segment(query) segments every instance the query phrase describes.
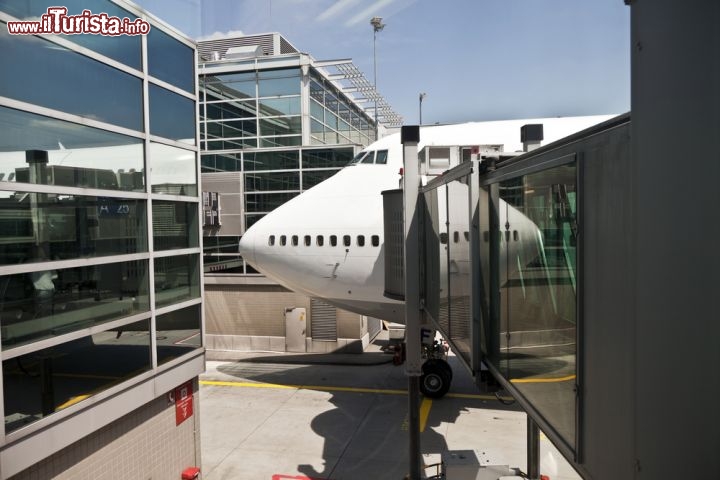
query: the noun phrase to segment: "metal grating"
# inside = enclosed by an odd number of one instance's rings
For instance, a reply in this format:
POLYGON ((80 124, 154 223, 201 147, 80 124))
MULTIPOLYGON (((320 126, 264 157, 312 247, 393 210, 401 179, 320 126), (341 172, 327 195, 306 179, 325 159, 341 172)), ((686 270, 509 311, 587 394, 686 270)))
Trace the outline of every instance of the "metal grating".
POLYGON ((199 41, 197 47, 200 58, 206 61, 210 61, 223 59, 228 49, 233 47, 256 46, 261 46, 263 55, 275 55, 282 54, 299 53, 295 47, 278 34, 261 34, 219 39, 215 40, 199 41), (276 51, 274 44, 275 35, 280 37, 280 51, 276 51))
POLYGON ((322 301, 315 299, 311 299, 311 334, 313 340, 318 340, 337 341, 337 313, 336 308, 322 301))

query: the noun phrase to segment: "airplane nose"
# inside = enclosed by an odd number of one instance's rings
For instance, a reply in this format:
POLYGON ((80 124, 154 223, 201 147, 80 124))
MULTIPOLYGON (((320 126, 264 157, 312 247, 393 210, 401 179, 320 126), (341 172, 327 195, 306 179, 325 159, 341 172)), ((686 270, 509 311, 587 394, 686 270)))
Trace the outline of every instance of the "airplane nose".
POLYGON ((239 244, 239 251, 241 256, 250 264, 255 265, 255 239, 256 235, 252 227, 245 232, 245 233, 241 238, 239 244))

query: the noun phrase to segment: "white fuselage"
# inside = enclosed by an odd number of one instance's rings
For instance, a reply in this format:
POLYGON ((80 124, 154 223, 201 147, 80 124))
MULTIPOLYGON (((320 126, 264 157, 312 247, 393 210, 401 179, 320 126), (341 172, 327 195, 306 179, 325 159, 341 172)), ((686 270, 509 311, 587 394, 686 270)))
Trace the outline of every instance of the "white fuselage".
MULTIPOLYGON (((341 170, 333 176, 279 207, 254 224, 240 240, 241 255, 261 273, 290 289, 357 313, 395 322, 404 322, 404 303, 384 297, 383 191, 398 188, 403 161, 399 133, 379 140, 365 149, 386 163, 356 163, 341 170), (387 150, 387 161, 383 158, 387 150)), ((595 116, 472 123, 457 125, 422 127, 419 148, 435 145, 503 145, 506 152, 521 150, 520 126, 530 123, 543 123, 546 141, 554 141, 612 117, 595 116)))

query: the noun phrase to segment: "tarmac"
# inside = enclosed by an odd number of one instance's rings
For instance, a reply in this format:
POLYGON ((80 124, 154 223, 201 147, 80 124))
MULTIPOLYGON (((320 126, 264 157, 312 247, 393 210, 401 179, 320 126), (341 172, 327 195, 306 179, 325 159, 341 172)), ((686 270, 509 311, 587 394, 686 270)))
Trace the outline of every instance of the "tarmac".
MULTIPOLYGON (((208 360, 206 373, 201 376, 200 403, 203 480, 307 480, 404 479, 408 469, 407 378, 402 367, 393 366, 387 340, 380 336, 361 354, 335 353, 320 354, 261 352, 211 354, 212 358, 231 354, 232 360, 208 360)), ((423 399, 421 405, 421 446, 424 465, 438 465, 442 451, 481 450, 496 463, 526 469, 526 415, 515 405, 503 405, 492 396, 480 393, 466 371, 453 356, 448 359, 454 371, 452 388, 444 398, 437 400, 423 399)), ((551 480, 576 480, 580 478, 545 437, 541 435, 541 473, 549 475, 551 480)), ((427 479, 438 473, 438 467, 425 469, 427 479)))

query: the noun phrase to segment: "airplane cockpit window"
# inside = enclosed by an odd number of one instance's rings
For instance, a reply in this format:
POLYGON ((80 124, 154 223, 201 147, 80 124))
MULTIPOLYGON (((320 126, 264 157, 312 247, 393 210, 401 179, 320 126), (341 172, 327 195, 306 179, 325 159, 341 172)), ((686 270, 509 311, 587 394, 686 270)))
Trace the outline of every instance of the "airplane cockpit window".
POLYGON ((363 247, 365 244, 365 239, 364 235, 358 235, 357 238, 357 244, 359 247, 363 247))
POLYGON ((322 247, 324 244, 324 238, 322 235, 318 235, 316 238, 316 242, 317 246, 318 246, 322 247))
POLYGON ((297 235, 293 235, 291 238, 291 242, 292 246, 298 246, 298 237, 297 235))
POLYGON ((369 152, 365 151, 361 151, 356 155, 351 163, 352 164, 357 164, 362 162, 364 158, 368 155, 369 152))
POLYGON ((371 238, 371 243, 373 247, 378 247, 379 245, 379 236, 377 235, 372 235, 371 238))
POLYGON ((365 157, 360 161, 360 163, 367 164, 372 164, 374 163, 375 155, 375 151, 369 151, 365 157))
POLYGON ((304 245, 307 246, 311 246, 311 236, 309 235, 305 235, 304 238, 304 245))
POLYGON ((270 235, 268 239, 268 245, 270 246, 274 246, 275 242, 275 235, 270 235))
POLYGON ((388 151, 386 150, 378 150, 376 156, 375 164, 386 164, 387 162, 388 155, 388 151))
POLYGON ((280 244, 281 246, 285 246, 287 242, 287 239, 285 235, 281 235, 283 236, 280 236, 280 244))
POLYGON ((343 238, 343 242, 344 246, 349 247, 351 244, 351 236, 349 235, 344 235, 343 238))

